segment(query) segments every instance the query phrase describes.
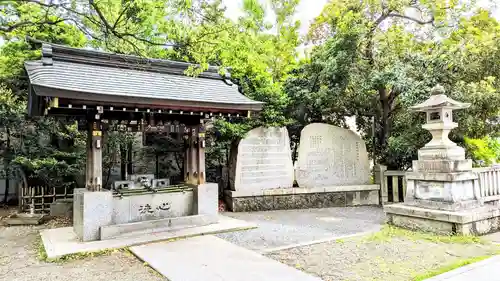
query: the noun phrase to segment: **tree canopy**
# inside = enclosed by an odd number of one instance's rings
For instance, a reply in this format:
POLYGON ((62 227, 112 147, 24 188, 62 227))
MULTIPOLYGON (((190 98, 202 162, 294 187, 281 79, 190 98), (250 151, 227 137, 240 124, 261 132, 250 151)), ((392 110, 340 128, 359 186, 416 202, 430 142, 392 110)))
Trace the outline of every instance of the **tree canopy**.
POLYGON ((357 116, 357 126, 364 134, 367 141, 375 137, 375 147, 369 148, 376 153, 378 162, 386 164, 392 168, 409 168, 418 148, 424 145, 431 136, 420 128, 424 117, 408 111, 408 107, 426 99, 432 87, 438 83, 444 85, 449 96, 472 104, 471 109, 457 113, 457 119, 461 126, 451 136, 455 141, 463 143, 464 137, 481 138, 488 136, 498 137, 499 131, 497 119, 500 112, 500 96, 497 78, 499 74, 497 68, 485 61, 492 61, 498 55, 497 40, 498 23, 487 10, 461 5, 456 1, 352 1, 334 0, 329 2, 311 27, 308 40, 316 44, 309 58, 303 61, 284 87, 292 101, 288 110, 296 121, 305 124, 309 122, 325 120, 342 126, 345 116, 357 116), (375 119, 375 136, 372 132, 371 119, 375 119), (472 11, 472 15, 465 15, 464 10, 472 11))
MULTIPOLYGON (((396 169, 408 168, 417 151, 430 137, 421 127, 423 116, 408 111, 408 107, 426 99, 431 88, 438 83, 442 84, 452 98, 473 104, 471 108, 456 114, 460 127, 452 132, 452 139, 467 147, 471 156, 476 159, 497 155, 498 148, 500 105, 500 68, 496 63, 500 57, 500 25, 488 9, 480 8, 473 2, 465 4, 457 0, 330 0, 303 39, 299 34, 300 22, 293 20, 300 0, 241 0, 242 14, 235 20, 229 18, 221 0, 158 0, 124 1, 120 0, 58 1, 19 0, 15 1, 0 1, 0 35, 4 41, 0 48, 0 116, 12 116, 0 125, 12 138, 2 148, 5 161, 21 164, 36 175, 52 175, 44 179, 58 183, 70 182, 69 174, 82 169, 83 140, 72 123, 46 118, 31 120, 24 116, 24 105, 27 95, 27 79, 23 67, 24 61, 38 58, 41 54, 26 40, 26 36, 49 42, 143 56, 181 60, 193 63, 186 75, 196 75, 210 65, 220 66, 221 72, 230 71, 232 79, 248 97, 267 103, 259 116, 240 122, 217 121, 211 135, 226 147, 254 126, 288 126, 293 141, 297 142, 300 129, 311 122, 324 122, 345 126, 345 117, 356 116, 357 125, 377 161, 396 169), (296 48, 305 43, 313 47, 301 59, 296 48), (36 139, 52 139, 40 144, 36 139), (59 169, 66 169, 69 173, 59 173, 59 169), (376 131, 371 130, 373 119, 376 131)), ((225 148, 216 146, 209 154, 220 160, 225 148)))

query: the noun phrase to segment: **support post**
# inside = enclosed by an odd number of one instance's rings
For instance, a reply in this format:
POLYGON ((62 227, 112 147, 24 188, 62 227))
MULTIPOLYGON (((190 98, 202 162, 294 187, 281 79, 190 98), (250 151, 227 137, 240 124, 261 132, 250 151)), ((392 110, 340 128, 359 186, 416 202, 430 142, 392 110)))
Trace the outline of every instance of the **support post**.
POLYGON ((205 128, 202 119, 198 129, 197 154, 197 169, 198 173, 197 184, 200 185, 205 184, 206 180, 205 163, 205 128))
POLYGON ((96 115, 96 118, 92 120, 88 120, 88 132, 87 155, 86 178, 86 188, 91 191, 100 191, 102 184, 102 138, 101 123, 99 119, 99 115, 96 115))
POLYGON ((93 174, 92 166, 93 161, 92 144, 92 125, 93 125, 91 120, 87 120, 87 133, 86 154, 86 170, 85 175, 86 179, 85 186, 87 190, 91 190, 93 174))
POLYGON ((184 157, 183 166, 184 176, 184 180, 185 184, 190 182, 190 178, 192 175, 190 169, 190 164, 191 158, 190 154, 191 150, 190 151, 191 139, 191 132, 190 128, 186 127, 185 126, 184 139, 184 157))
POLYGON ((382 165, 378 164, 380 165, 376 165, 373 167, 374 173, 374 183, 380 185, 379 196, 379 203, 382 207, 388 200, 388 193, 386 179, 384 175, 384 174, 387 170, 387 166, 382 165))
POLYGON ((198 181, 198 161, 197 152, 198 140, 197 138, 198 130, 197 126, 192 126, 194 127, 191 127, 190 139, 191 137, 189 149, 191 151, 189 152, 190 160, 189 164, 190 164, 189 168, 190 174, 190 179, 189 183, 191 184, 195 184, 196 185, 198 181))

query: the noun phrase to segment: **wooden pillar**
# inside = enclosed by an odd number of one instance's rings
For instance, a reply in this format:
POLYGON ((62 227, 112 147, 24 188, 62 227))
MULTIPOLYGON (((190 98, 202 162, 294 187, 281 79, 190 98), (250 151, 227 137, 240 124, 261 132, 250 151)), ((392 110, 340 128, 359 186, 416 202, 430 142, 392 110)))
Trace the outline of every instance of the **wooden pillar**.
POLYGON ((86 175, 86 189, 93 191, 99 191, 102 186, 102 139, 101 122, 97 119, 92 120, 88 120, 87 156, 86 175))
POLYGON ((198 144, 197 137, 198 130, 197 126, 193 126, 192 128, 191 126, 191 132, 190 136, 191 138, 189 150, 190 150, 189 155, 190 158, 189 165, 190 176, 190 180, 189 183, 192 184, 197 184, 198 174, 198 165, 197 160, 198 162, 197 151, 197 142, 198 144))
POLYGON ((92 124, 91 120, 87 120, 87 133, 86 154, 86 167, 85 178, 86 176, 85 187, 89 190, 93 189, 92 188, 93 169, 92 168, 93 159, 92 146, 92 124))
POLYGON ((190 179, 192 175, 190 170, 191 164, 190 165, 191 158, 190 154, 191 152, 190 148, 191 144, 191 129, 186 127, 185 126, 184 146, 184 156, 183 167, 184 173, 184 182, 186 183, 190 183, 190 179))
POLYGON ((205 161, 205 128, 202 120, 200 126, 199 124, 198 132, 197 151, 196 156, 197 154, 197 169, 198 173, 197 184, 204 184, 206 180, 205 161))

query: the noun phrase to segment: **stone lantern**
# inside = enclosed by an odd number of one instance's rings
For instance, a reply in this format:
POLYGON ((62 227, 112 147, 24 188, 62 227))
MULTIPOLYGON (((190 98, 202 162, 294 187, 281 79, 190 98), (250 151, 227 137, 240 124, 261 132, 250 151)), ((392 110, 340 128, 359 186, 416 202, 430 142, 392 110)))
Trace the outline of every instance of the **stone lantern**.
POLYGON ((413 161, 413 171, 407 175, 408 184, 405 202, 421 206, 444 210, 459 210, 476 204, 473 187, 474 181, 477 177, 472 172, 472 161, 466 158, 464 149, 448 139, 448 133, 459 125, 453 121, 453 110, 467 108, 470 104, 458 102, 446 96, 443 86, 438 85, 431 90, 431 97, 422 103, 410 108, 416 112, 426 112, 426 123, 422 127, 432 133, 432 140, 418 151, 418 160, 413 161))
POLYGON ((432 170, 448 172, 453 168, 447 169, 446 164, 457 164, 464 168, 470 169, 472 164, 471 160, 465 160, 465 153, 464 149, 458 146, 447 137, 451 130, 459 126, 453 120, 453 116, 452 111, 456 109, 461 109, 468 108, 470 104, 456 101, 446 96, 444 88, 438 85, 432 89, 430 98, 422 103, 411 107, 412 111, 425 112, 427 123, 421 127, 427 130, 432 134, 432 140, 418 151, 418 158, 421 164, 424 164, 426 170, 432 170))
POLYGON ((472 161, 465 158, 465 150, 448 139, 448 133, 459 125, 453 121, 453 110, 468 108, 470 104, 456 101, 446 96, 443 86, 438 85, 431 90, 431 97, 422 103, 411 107, 414 111, 426 113, 426 123, 422 127, 432 133, 432 140, 418 151, 418 160, 413 161, 413 168, 411 172, 406 173, 407 187, 404 203, 384 206, 389 222, 399 226, 441 233, 450 233, 473 234, 485 233, 494 228, 491 223, 500 215, 499 209, 486 206, 479 200, 475 190, 477 175, 472 172, 472 161))

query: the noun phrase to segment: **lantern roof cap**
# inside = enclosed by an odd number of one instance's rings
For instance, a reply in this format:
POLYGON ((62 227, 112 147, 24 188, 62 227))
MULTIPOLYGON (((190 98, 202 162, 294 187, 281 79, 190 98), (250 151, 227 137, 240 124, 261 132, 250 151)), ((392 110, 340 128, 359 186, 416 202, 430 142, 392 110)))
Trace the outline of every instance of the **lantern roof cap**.
POLYGON ((410 107, 410 109, 414 111, 423 112, 435 110, 440 108, 455 109, 464 109, 470 107, 470 103, 463 103, 455 100, 446 96, 444 87, 438 84, 431 89, 431 96, 425 101, 419 104, 410 107))

